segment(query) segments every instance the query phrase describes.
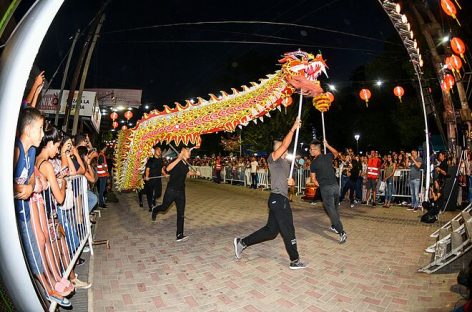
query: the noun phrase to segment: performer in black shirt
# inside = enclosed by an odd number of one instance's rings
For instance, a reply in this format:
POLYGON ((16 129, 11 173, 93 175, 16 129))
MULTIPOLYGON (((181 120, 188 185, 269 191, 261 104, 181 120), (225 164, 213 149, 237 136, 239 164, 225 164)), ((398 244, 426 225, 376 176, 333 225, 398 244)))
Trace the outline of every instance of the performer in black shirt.
POLYGON ((154 156, 149 158, 146 164, 144 178, 145 183, 144 188, 147 198, 149 209, 151 212, 152 207, 156 205, 156 200, 161 197, 162 193, 162 184, 160 176, 162 175, 163 161, 161 155, 161 150, 157 145, 154 149, 154 156))
POLYGON ((193 172, 189 172, 189 167, 187 160, 190 156, 190 149, 184 146, 177 158, 167 166, 166 170, 170 175, 169 181, 164 195, 162 204, 157 206, 152 209, 152 221, 156 222, 157 213, 167 211, 171 204, 175 202, 177 210, 177 221, 176 242, 186 241, 189 237, 184 235, 184 219, 186 198, 185 195, 185 181, 187 174, 196 174, 193 172))
POLYGON ((336 180, 335 172, 333 166, 333 159, 338 157, 339 153, 325 140, 324 143, 326 147, 331 153, 326 154, 322 154, 320 142, 315 141, 310 144, 310 153, 314 158, 312 161, 310 169, 310 181, 319 187, 324 206, 332 223, 331 230, 339 235, 340 237, 339 243, 346 243, 347 236, 343 228, 342 222, 341 222, 338 210, 339 200, 339 187, 336 180))

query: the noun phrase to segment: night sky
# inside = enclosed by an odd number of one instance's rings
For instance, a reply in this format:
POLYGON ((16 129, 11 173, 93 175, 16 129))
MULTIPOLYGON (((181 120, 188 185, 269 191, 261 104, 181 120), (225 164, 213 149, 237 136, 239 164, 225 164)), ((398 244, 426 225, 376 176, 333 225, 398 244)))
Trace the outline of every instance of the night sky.
MULTIPOLYGON (((321 50, 330 67, 328 74, 332 81, 347 81, 353 69, 363 64, 381 51, 385 44, 385 38, 393 38, 394 44, 402 44, 394 35, 393 28, 379 4, 370 0, 290 1, 137 1, 113 0, 106 10, 106 20, 102 29, 102 35, 95 50, 86 87, 143 88, 143 103, 162 105, 196 96, 204 96, 208 93, 239 86, 258 79, 276 70, 277 59, 285 52, 300 48, 313 52, 321 50), (134 28, 169 24, 231 20, 238 21, 260 21, 298 24, 331 30, 336 32, 301 27, 261 24, 219 24, 178 26, 125 31, 134 28), (199 41, 225 41, 260 42, 260 44, 248 43, 197 42, 199 41), (251 70, 239 69, 239 64, 249 61, 251 70), (341 32, 352 34, 344 36, 341 32)), ((84 30, 100 6, 100 1, 89 0, 85 1, 65 1, 49 31, 38 56, 36 63, 50 75, 54 72, 67 51, 71 42, 71 37, 78 28, 84 30)), ((60 83, 60 77, 53 82, 52 86, 57 88, 60 83)))
MULTIPOLYGON (((408 116, 408 108, 398 106, 398 102, 392 95, 393 86, 400 81, 409 81, 405 87, 411 102, 418 107, 409 112, 421 116, 417 97, 405 69, 409 67, 407 54, 389 19, 377 0, 315 0, 293 1, 280 0, 262 1, 190 1, 112 0, 106 10, 106 17, 99 40, 95 49, 85 88, 134 88, 143 90, 142 103, 158 108, 198 96, 208 98, 207 93, 215 93, 255 81, 278 69, 277 61, 284 52, 300 49, 315 53, 321 51, 329 67, 329 79, 321 77, 322 86, 326 89, 328 83, 335 84, 338 89, 327 127, 333 139, 342 145, 351 144, 353 130, 362 133, 363 143, 396 148, 400 146, 422 144, 418 136, 405 143, 400 132, 392 133, 390 129, 399 128, 399 108, 408 116), (372 104, 367 110, 357 94, 361 87, 370 87, 374 93, 372 104), (378 79, 391 83, 382 90, 372 85, 378 79), (377 121, 388 116, 398 116, 381 125, 371 126, 377 121), (247 21, 247 23, 227 23, 230 21, 247 21), (383 66, 384 71, 371 64, 383 66), (365 75, 364 64, 369 74, 365 75), (372 80, 366 83, 361 80, 372 80)), ((65 1, 49 30, 37 57, 36 66, 45 70, 48 79, 59 68, 60 72, 52 82, 51 88, 59 88, 63 69, 59 64, 65 57, 77 29, 87 32, 88 26, 103 2, 96 0, 78 1, 65 1)), ((18 19, 34 1, 23 0, 17 14, 18 19)), ((310 119, 310 126, 319 128, 319 115, 315 111, 310 119)), ((84 35, 76 48, 73 67, 82 46, 84 35)), ((441 19, 443 29, 447 30, 454 21, 441 19)), ((470 22, 463 19, 463 30, 470 35, 470 22)), ((420 120, 410 121, 420 128, 413 130, 421 132, 420 120)), ((439 1, 431 0, 430 4, 437 10, 439 1)), ((427 60, 428 52, 423 43, 421 48, 427 60)), ((439 90, 438 82, 431 86, 439 90)))

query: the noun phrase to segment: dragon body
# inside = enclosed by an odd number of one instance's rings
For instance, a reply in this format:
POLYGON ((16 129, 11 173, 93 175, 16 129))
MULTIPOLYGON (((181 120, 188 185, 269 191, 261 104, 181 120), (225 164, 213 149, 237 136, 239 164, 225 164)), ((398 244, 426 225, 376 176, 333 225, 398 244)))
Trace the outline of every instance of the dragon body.
POLYGON ((119 190, 133 189, 142 187, 141 173, 145 160, 152 154, 152 146, 158 143, 194 144, 200 145, 202 135, 221 131, 232 132, 238 127, 246 126, 250 121, 263 120, 264 116, 270 117, 270 111, 280 109, 281 105, 287 107, 292 104, 291 96, 297 89, 301 89, 305 95, 313 96, 322 92, 317 79, 322 73, 326 73, 327 66, 321 55, 315 55, 301 51, 285 53, 279 62, 283 67, 273 74, 268 75, 258 83, 251 82, 249 86, 242 86, 242 90, 232 89, 231 95, 221 90, 221 96, 210 94, 208 100, 198 97, 196 102, 186 101, 185 106, 177 102, 174 108, 165 107, 162 111, 154 110, 148 114, 144 114, 142 119, 137 122, 135 128, 121 131, 119 135, 115 152, 115 184, 119 190))

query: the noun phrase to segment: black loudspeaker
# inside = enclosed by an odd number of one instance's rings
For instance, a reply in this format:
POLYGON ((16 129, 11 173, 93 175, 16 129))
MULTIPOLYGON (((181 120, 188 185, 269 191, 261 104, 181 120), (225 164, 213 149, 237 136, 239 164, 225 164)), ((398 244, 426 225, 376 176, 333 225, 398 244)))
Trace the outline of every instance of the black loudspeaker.
POLYGON ((457 170, 457 166, 450 166, 448 169, 448 175, 445 181, 443 188, 444 203, 446 204, 446 207, 442 210, 453 211, 458 209, 457 202, 458 195, 459 189, 459 182, 456 176, 457 170), (449 197, 449 202, 448 200, 449 197))

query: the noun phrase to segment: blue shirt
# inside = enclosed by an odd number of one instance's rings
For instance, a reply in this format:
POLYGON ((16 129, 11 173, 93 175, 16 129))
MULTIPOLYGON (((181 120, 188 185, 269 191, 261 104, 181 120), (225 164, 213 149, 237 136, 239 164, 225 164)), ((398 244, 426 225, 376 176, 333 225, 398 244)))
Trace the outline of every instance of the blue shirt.
MULTIPOLYGON (((16 165, 14 169, 14 183, 19 184, 27 184, 32 175, 34 171, 35 155, 36 151, 34 146, 30 147, 26 154, 23 145, 21 141, 18 138, 15 142, 16 147, 18 147, 19 151, 19 157, 16 165)), ((30 217, 29 199, 25 200, 15 199, 15 209, 17 217, 20 221, 29 221, 30 217)))

